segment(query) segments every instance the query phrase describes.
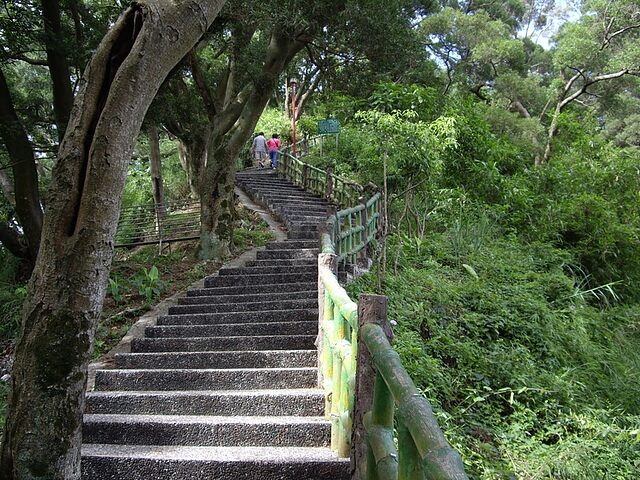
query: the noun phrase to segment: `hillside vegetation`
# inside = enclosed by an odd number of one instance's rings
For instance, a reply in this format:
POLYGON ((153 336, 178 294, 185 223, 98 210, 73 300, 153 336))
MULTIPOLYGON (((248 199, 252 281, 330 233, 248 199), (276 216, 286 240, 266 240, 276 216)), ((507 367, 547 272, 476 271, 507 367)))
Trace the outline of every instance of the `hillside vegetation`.
POLYGON ((639 229, 640 153, 636 150, 615 148, 603 140, 596 124, 587 118, 565 118, 573 134, 561 137, 560 154, 550 163, 535 168, 532 155, 515 143, 514 131, 498 130, 492 108, 481 104, 449 105, 449 115, 416 116, 414 111, 360 111, 344 124, 340 147, 312 160, 363 183, 372 179, 386 191, 388 202, 387 231, 372 271, 347 287, 354 299, 361 293, 380 293, 389 296, 389 316, 396 334, 395 347, 415 382, 433 404, 442 427, 451 443, 462 455, 472 479, 635 479, 640 468, 640 350, 639 229))

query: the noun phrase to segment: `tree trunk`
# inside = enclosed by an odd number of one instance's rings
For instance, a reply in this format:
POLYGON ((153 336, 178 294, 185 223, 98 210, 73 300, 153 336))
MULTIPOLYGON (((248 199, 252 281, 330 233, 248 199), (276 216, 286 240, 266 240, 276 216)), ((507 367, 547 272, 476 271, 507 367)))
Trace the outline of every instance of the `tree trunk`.
POLYGON ((93 347, 94 334, 104 298, 113 252, 113 244, 128 161, 145 113, 160 85, 168 73, 204 33, 222 6, 225 0, 148 0, 134 4, 123 14, 103 40, 85 73, 59 153, 53 174, 39 255, 29 286, 23 314, 23 331, 16 345, 9 406, 1 452, 0 477, 6 480, 54 479, 79 480, 82 417, 88 365, 93 347))
POLYGON ((150 170, 152 185, 152 194, 153 196, 157 222, 158 231, 160 227, 159 223, 166 213, 166 209, 165 205, 162 174, 161 156, 158 130, 156 126, 153 125, 148 128, 148 133, 150 152, 150 170))
POLYGON ((200 188, 202 205, 201 210, 201 228, 200 257, 205 259, 214 258, 223 258, 230 252, 235 214, 234 181, 235 168, 239 152, 244 144, 250 139, 259 118, 268 102, 281 74, 293 58, 306 45, 297 38, 274 34, 271 39, 262 74, 238 96, 246 98, 242 109, 235 109, 231 114, 224 112, 218 117, 226 117, 217 122, 206 165, 202 173, 200 188))
POLYGON ((196 135, 188 141, 178 137, 178 146, 180 162, 186 174, 191 193, 194 198, 200 198, 200 178, 202 170, 207 161, 211 132, 209 127, 202 135, 196 135))
POLYGON ((24 234, 25 242, 28 248, 28 257, 26 258, 33 268, 39 248, 42 229, 42 211, 38 187, 38 176, 34 152, 26 132, 15 111, 6 79, 0 67, 0 137, 4 142, 11 159, 14 185, 16 213, 24 234))
POLYGON ((222 139, 215 147, 210 149, 209 155, 210 163, 203 171, 201 191, 201 232, 199 256, 204 259, 217 259, 229 257, 231 248, 231 242, 236 215, 234 189, 235 160, 238 154, 239 148, 222 139))

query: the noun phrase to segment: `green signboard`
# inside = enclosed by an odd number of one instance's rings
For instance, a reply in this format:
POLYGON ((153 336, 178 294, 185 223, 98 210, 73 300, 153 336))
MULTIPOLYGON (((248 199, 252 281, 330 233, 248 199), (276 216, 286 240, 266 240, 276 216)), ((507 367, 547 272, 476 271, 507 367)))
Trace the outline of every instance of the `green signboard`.
POLYGON ((324 120, 318 120, 318 134, 322 135, 325 134, 339 134, 339 119, 326 119, 324 120))

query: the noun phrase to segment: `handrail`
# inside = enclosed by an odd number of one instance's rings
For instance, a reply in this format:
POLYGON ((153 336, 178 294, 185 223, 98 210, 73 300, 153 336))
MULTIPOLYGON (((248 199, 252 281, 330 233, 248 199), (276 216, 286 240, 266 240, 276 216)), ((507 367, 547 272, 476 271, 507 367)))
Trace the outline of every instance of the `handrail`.
POLYGON ((335 247, 335 251, 338 255, 338 261, 342 264, 346 263, 355 264, 357 260, 356 256, 375 240, 380 229, 381 218, 379 205, 381 198, 381 193, 376 193, 373 197, 352 208, 339 211, 329 217, 326 224, 330 227, 330 236, 331 242, 335 247))
MULTIPOLYGON (((343 207, 357 204, 360 196, 364 190, 362 186, 354 182, 340 177, 334 174, 331 169, 324 171, 297 158, 290 154, 292 146, 288 145, 279 151, 278 172, 293 183, 300 186, 334 202, 339 206, 343 207)), ((306 155, 321 136, 300 140, 297 144, 304 146, 299 151, 306 155)))
MULTIPOLYGON (((331 243, 341 265, 357 263, 358 256, 364 256, 365 248, 373 242, 381 229, 381 193, 376 191, 378 187, 372 186, 373 194, 368 200, 363 195, 368 189, 352 181, 336 176, 329 168, 326 172, 289 154, 292 146, 288 145, 279 151, 278 173, 294 184, 299 186, 333 202, 340 207, 351 207, 339 211, 329 217, 327 223, 329 238, 327 244, 331 243)), ((323 136, 316 136, 296 142, 302 146, 297 150, 307 155, 312 146, 323 136)))
POLYGON ((358 309, 360 349, 358 353, 358 362, 365 364, 357 371, 363 383, 374 377, 372 390, 359 383, 356 409, 363 422, 355 427, 360 430, 358 437, 366 438, 366 445, 361 445, 362 453, 366 455, 366 464, 359 466, 367 479, 378 478, 441 480, 468 480, 461 457, 448 443, 439 427, 428 400, 420 394, 402 364, 399 355, 390 347, 389 338, 392 334, 386 315, 386 297, 375 295, 361 295, 358 309), (394 438, 394 423, 397 431, 397 450, 394 438), (375 375, 361 375, 365 368, 375 375), (365 392, 373 390, 373 394, 366 398, 365 392))
MULTIPOLYGON (((449 445, 440 429, 427 399, 421 396, 402 364, 398 355, 391 347, 388 340, 391 328, 386 316, 386 297, 375 295, 361 295, 357 306, 350 298, 336 277, 337 255, 328 252, 318 255, 320 316, 318 341, 319 357, 319 385, 325 388, 325 414, 332 424, 331 447, 342 458, 351 457, 355 478, 361 480, 468 480, 460 455, 449 445), (397 438, 394 433, 394 424, 397 424, 397 438)), ((322 249, 331 250, 329 236, 325 234, 322 239, 322 249)))
POLYGON ((331 420, 331 448, 344 458, 351 456, 349 448, 352 425, 352 414, 355 396, 354 385, 356 362, 357 306, 348 296, 346 292, 340 285, 333 272, 337 265, 335 255, 329 254, 324 258, 320 255, 319 263, 326 259, 331 265, 319 265, 319 299, 324 297, 320 304, 320 319, 318 343, 319 351, 319 384, 325 390, 325 416, 331 420))

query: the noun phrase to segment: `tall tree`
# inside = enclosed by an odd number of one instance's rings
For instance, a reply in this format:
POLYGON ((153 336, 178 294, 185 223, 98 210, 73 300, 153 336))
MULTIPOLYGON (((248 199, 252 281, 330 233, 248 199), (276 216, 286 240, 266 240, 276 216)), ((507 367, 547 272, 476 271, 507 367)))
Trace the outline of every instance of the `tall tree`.
POLYGON ((552 155, 554 141, 559 131, 559 119, 562 112, 579 101, 588 107, 594 105, 600 95, 606 94, 612 83, 629 76, 640 77, 640 5, 634 0, 613 1, 599 0, 591 0, 583 2, 583 14, 579 21, 565 24, 558 34, 554 58, 557 74, 555 105, 548 131, 545 153, 538 164, 549 161, 552 155))
MULTIPOLYGON (((182 134, 177 128, 185 118, 197 119, 193 113, 169 123, 169 129, 182 139, 189 137, 199 144, 183 150, 195 154, 186 157, 191 178, 200 173, 199 189, 202 202, 202 226, 200 255, 206 258, 226 255, 229 250, 234 215, 233 176, 239 152, 252 135, 258 119, 280 84, 280 78, 298 53, 305 50, 312 56, 328 41, 335 45, 340 44, 336 39, 350 37, 362 39, 371 34, 369 26, 374 25, 380 38, 393 27, 397 31, 394 40, 404 38, 399 34, 411 30, 410 18, 423 11, 425 2, 397 1, 391 6, 375 0, 354 2, 338 0, 328 2, 275 2, 257 3, 230 2, 212 32, 212 41, 208 48, 192 52, 189 58, 189 79, 200 95, 204 112, 208 122, 195 128, 193 120, 183 123, 182 134), (269 19, 256 23, 255 18, 269 19), (219 56, 220 51, 226 52, 224 57, 219 56)), ((377 47, 383 43, 369 40, 365 45, 348 44, 354 49, 366 50, 379 64, 392 56, 378 54, 389 51, 377 47)), ((319 78, 310 78, 310 84, 318 85, 319 78)), ((187 81, 175 88, 188 89, 187 81)), ((311 72, 318 72, 319 65, 312 65, 311 72)))
POLYGON ((279 79, 296 54, 311 42, 345 5, 343 0, 328 2, 284 2, 234 2, 228 5, 210 30, 207 45, 203 42, 190 53, 179 71, 181 75, 167 82, 165 93, 182 93, 187 100, 174 105, 170 119, 165 119, 164 126, 180 140, 183 162, 192 186, 202 201, 202 224, 200 254, 203 258, 224 257, 229 253, 234 217, 234 173, 239 152, 251 137, 257 121, 279 83, 279 79))
POLYGON ((0 475, 4 479, 80 479, 80 451, 82 416, 87 369, 92 349, 95 330, 104 297, 113 251, 113 243, 128 160, 148 106, 168 73, 204 33, 222 6, 224 0, 148 0, 135 3, 123 13, 101 43, 85 73, 58 156, 45 217, 40 251, 25 303, 22 334, 16 345, 8 413, 2 445, 0 475))

